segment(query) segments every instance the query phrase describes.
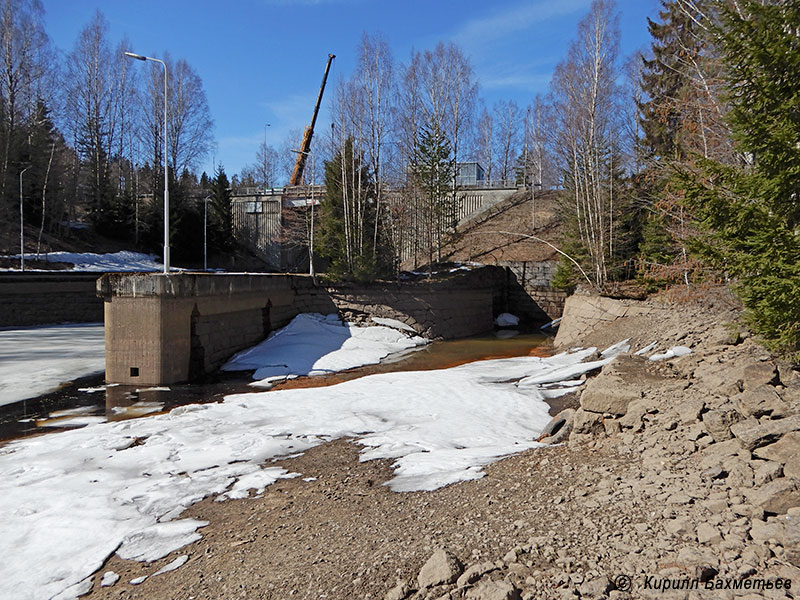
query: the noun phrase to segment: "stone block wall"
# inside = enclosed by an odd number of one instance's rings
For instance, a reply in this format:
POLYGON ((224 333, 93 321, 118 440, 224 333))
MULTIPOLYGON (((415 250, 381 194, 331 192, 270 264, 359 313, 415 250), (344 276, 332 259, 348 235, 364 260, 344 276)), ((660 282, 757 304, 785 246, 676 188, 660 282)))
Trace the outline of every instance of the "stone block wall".
POLYGON ((558 263, 554 261, 537 262, 525 261, 497 263, 507 269, 507 279, 506 290, 508 311, 520 317, 530 323, 545 323, 562 316, 567 293, 551 288, 550 284, 558 263))
POLYGON ((72 322, 103 322, 103 302, 95 295, 95 287, 99 274, 85 273, 48 273, 27 272, 9 274, 0 276, 0 327, 17 326, 28 326, 72 322))
POLYGON ((195 379, 205 373, 217 369, 238 351, 256 344, 267 336, 270 330, 269 321, 269 307, 247 309, 228 313, 202 315, 196 308, 191 315, 191 350, 190 379, 195 379))

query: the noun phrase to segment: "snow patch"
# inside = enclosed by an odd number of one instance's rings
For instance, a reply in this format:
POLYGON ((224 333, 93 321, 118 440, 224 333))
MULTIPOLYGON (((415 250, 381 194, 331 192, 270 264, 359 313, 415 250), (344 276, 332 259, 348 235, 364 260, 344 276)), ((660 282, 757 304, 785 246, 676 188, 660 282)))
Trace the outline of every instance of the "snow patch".
POLYGON ((153 576, 161 575, 161 574, 176 570, 185 564, 189 559, 188 555, 182 555, 177 558, 157 571, 153 576))
POLYGON ((231 490, 219 496, 216 500, 221 501, 228 499, 240 499, 249 497, 249 493, 251 489, 255 490, 257 494, 261 494, 265 489, 269 485, 280 479, 298 477, 300 473, 290 473, 286 469, 275 467, 265 468, 261 468, 256 465, 252 465, 252 472, 239 476, 231 490))
MULTIPOLYGON (((592 348, 545 358, 528 356, 475 362, 444 370, 377 374, 323 388, 284 390, 227 396, 223 403, 181 406, 168 413, 143 419, 93 424, 85 428, 15 441, 0 448, 0 514, 5 515, 0 529, 0 598, 35 599, 65 593, 97 571, 114 551, 126 559, 154 561, 198 539, 203 520, 178 519, 186 508, 208 496, 244 497, 253 489, 260 491, 277 479, 296 475, 264 464, 275 458, 297 455, 330 440, 349 436, 363 447, 360 460, 385 459, 393 460, 394 476, 386 485, 396 492, 427 490, 482 477, 485 464, 539 445, 535 441, 550 418, 542 392, 543 385, 569 380, 610 360, 582 362, 596 353, 592 348)), ((343 326, 317 315, 315 322, 345 330, 343 326)))
POLYGON ((371 317, 371 321, 384 326, 409 332, 416 335, 416 330, 411 326, 405 323, 395 319, 379 317, 375 317, 371 317))
POLYGON ((165 523, 157 523, 139 531, 125 536, 117 552, 118 556, 123 559, 151 562, 160 559, 174 551, 201 538, 200 534, 195 532, 197 528, 208 525, 208 521, 201 521, 193 519, 184 519, 165 523))
POLYGON ((511 313, 502 313, 495 318, 495 324, 499 327, 511 327, 519 325, 519 318, 511 313))
MULTIPOLYGON (((37 259, 55 263, 73 263, 73 271, 94 272, 150 272, 163 270, 163 264, 157 261, 156 256, 137 252, 125 251, 104 254, 63 252, 59 251, 39 254, 37 258, 36 253, 25 253, 25 260, 32 260, 37 259)), ((3 257, 20 259, 20 254, 3 257)), ((1 270, 20 270, 15 267, 1 270)), ((39 270, 37 269, 29 269, 25 270, 39 270)))
POLYGON ((256 346, 237 354, 222 367, 223 371, 255 370, 253 377, 268 389, 279 379, 299 375, 321 375, 379 362, 388 355, 428 344, 424 338, 381 325, 364 327, 349 323, 342 323, 337 316, 309 313, 298 315, 285 327, 273 333, 268 339, 256 346))
POLYGON ((636 352, 635 353, 636 356, 641 356, 655 349, 657 342, 656 343, 655 341, 642 348, 636 352))
POLYGON ((686 355, 692 353, 691 349, 685 346, 674 346, 665 352, 651 355, 649 358, 650 361, 657 361, 669 359, 674 357, 678 357, 686 355))

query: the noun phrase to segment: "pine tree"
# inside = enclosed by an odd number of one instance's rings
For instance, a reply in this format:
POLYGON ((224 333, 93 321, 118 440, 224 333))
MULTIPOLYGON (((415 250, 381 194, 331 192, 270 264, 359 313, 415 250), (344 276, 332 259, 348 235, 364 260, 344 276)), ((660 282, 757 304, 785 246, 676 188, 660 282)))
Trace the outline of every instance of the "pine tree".
POLYGON ((738 289, 751 323, 771 346, 800 358, 800 205, 798 198, 800 178, 800 81, 796 76, 800 69, 800 4, 792 2, 762 4, 754 0, 740 0, 738 11, 724 9, 721 34, 728 75, 730 111, 729 120, 738 148, 749 159, 744 167, 729 166, 716 161, 704 161, 702 170, 680 172, 687 194, 707 233, 698 245, 700 251, 738 279, 738 289))

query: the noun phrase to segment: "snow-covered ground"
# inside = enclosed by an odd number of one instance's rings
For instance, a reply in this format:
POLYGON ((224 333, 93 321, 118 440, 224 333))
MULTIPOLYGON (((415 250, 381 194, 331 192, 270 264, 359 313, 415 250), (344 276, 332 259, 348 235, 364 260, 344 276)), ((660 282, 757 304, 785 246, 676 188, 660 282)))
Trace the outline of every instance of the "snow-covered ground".
POLYGON ((279 479, 298 475, 277 467, 263 467, 271 458, 296 454, 328 440, 348 436, 363 445, 362 460, 385 458, 394 460, 394 477, 387 484, 394 491, 428 490, 483 476, 482 467, 499 458, 537 446, 535 440, 549 418, 542 391, 553 392, 564 379, 572 386, 577 376, 612 359, 610 354, 600 361, 582 362, 595 352, 593 348, 546 358, 526 357, 476 362, 445 370, 378 374, 324 388, 284 390, 229 396, 223 403, 183 406, 163 415, 121 422, 94 424, 76 430, 17 441, 0 449, 0 552, 0 597, 29 598, 73 597, 91 583, 88 579, 110 554, 152 561, 198 538, 203 522, 177 518, 183 509, 212 493, 220 499, 243 497, 279 479))
MULTIPOLYGON (((157 261, 157 256, 128 251, 121 251, 116 253, 100 254, 92 253, 52 252, 46 254, 42 253, 38 258, 49 262, 73 263, 73 271, 98 272, 111 272, 122 271, 142 272, 159 271, 163 269, 163 264, 157 261)), ((35 253, 25 253, 25 260, 32 260, 38 257, 35 253)), ((19 270, 19 265, 14 265, 13 267, 0 270, 11 271, 19 270)), ((19 259, 19 254, 11 256, 6 256, 3 258, 14 258, 19 259)))
POLYGON ((258 345, 235 355, 222 367, 223 371, 254 370, 255 386, 269 388, 274 381, 303 375, 321 375, 379 362, 388 355, 412 349, 426 344, 427 340, 416 335, 408 325, 392 319, 372 319, 379 324, 371 326, 361 326, 351 323, 344 323, 334 314, 325 316, 313 313, 299 315, 283 328, 275 332, 267 339, 258 345))
POLYGON ((0 406, 41 395, 54 390, 64 383, 80 377, 101 373, 105 370, 104 324, 78 324, 17 329, 0 329, 0 406))

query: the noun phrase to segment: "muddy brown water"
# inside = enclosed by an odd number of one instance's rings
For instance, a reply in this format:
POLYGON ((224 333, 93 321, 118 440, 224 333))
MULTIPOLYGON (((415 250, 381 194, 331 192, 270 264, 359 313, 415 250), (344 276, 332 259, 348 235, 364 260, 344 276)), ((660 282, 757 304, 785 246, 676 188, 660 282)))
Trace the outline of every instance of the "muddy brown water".
MULTIPOLYGON (((54 392, 0 409, 0 443, 11 440, 84 426, 90 423, 140 418, 170 411, 177 406, 195 403, 221 402, 226 395, 238 393, 256 393, 264 391, 247 385, 252 381, 249 373, 223 374, 203 383, 150 387, 119 385, 105 386, 101 375, 79 379, 54 392)), ((276 385, 273 389, 287 389, 323 387, 378 373, 442 369, 476 361, 523 356, 549 356, 552 352, 551 338, 540 333, 527 333, 506 337, 510 333, 501 331, 494 334, 457 340, 435 341, 419 349, 397 356, 391 357, 378 364, 368 365, 328 375, 295 378, 276 385)), ((569 400, 557 399, 557 404, 551 403, 551 415, 569 400)))

